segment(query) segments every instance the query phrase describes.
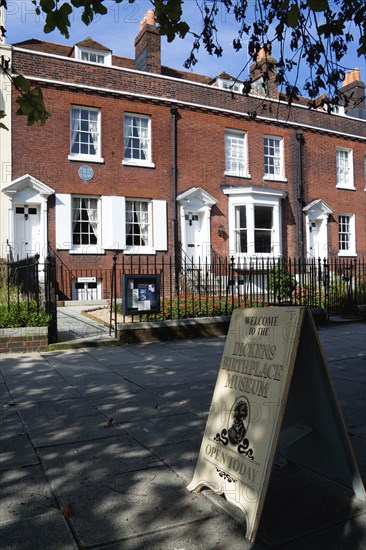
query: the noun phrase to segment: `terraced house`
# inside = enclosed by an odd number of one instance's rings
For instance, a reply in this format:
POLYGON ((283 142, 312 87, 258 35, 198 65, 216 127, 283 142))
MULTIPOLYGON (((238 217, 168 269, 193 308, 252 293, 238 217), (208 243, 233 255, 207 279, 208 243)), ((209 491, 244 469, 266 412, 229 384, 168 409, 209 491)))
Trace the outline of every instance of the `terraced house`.
POLYGON ((257 258, 308 257, 360 258, 366 254, 366 119, 365 86, 357 69, 348 73, 341 89, 350 102, 330 114, 319 97, 319 108, 309 109, 304 98, 289 106, 275 84, 275 60, 261 51, 251 71, 253 90, 249 96, 243 95, 241 83, 226 73, 211 77, 161 65, 159 32, 155 26, 153 12, 148 12, 136 37, 134 59, 117 56, 106 46, 89 37, 72 47, 33 39, 13 45, 1 44, 1 54, 8 60, 13 74, 22 74, 42 87, 46 105, 52 116, 44 127, 28 127, 23 117, 16 116, 16 93, 2 76, 1 99, 8 114, 9 132, 1 132, 1 257, 21 258, 38 252, 43 258, 50 249, 68 274, 83 270, 83 278, 75 277, 61 293, 64 299, 83 297, 107 298, 110 286, 102 270, 109 269, 116 252, 134 264, 140 257, 186 259, 193 264, 210 262, 214 256, 233 259, 243 265, 257 258), (271 81, 264 87, 262 74, 269 64, 274 67, 271 81), (97 267, 99 276, 88 278, 97 267))

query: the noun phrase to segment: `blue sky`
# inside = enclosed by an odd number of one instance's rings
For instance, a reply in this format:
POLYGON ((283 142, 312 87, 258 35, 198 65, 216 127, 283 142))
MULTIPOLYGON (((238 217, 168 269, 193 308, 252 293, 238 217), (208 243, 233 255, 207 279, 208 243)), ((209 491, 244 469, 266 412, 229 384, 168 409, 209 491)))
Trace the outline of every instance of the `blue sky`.
MULTIPOLYGON (((73 22, 70 33, 70 39, 66 40, 58 31, 48 34, 43 33, 44 18, 36 15, 31 0, 8 0, 8 6, 6 22, 7 33, 6 38, 6 43, 13 43, 32 38, 36 38, 71 45, 89 36, 112 49, 113 53, 126 57, 134 57, 134 40, 139 30, 139 22, 147 10, 151 8, 151 3, 146 0, 137 0, 134 4, 130 4, 126 1, 116 6, 110 1, 105 2, 110 12, 106 15, 98 17, 90 26, 86 27, 80 20, 80 16, 77 10, 73 17, 73 22)), ((244 48, 239 52, 235 52, 232 47, 232 41, 236 34, 236 27, 222 8, 218 16, 220 45, 224 48, 224 56, 219 59, 208 55, 202 47, 198 57, 199 61, 194 68, 195 72, 209 75, 213 77, 224 71, 237 77, 248 60, 244 48)), ((190 53, 191 39, 188 35, 184 40, 178 39, 168 44, 164 37, 162 41, 162 64, 173 67, 183 69, 183 63, 190 53)), ((186 0, 184 4, 184 16, 193 30, 199 30, 198 23, 198 12, 195 0, 186 0)), ((355 43, 345 61, 349 69, 357 67, 361 69, 361 79, 366 82, 365 67, 365 58, 357 59, 356 50, 355 43)), ((301 72, 303 76, 308 69, 303 65, 301 72)), ((244 71, 242 78, 248 74, 244 71)))

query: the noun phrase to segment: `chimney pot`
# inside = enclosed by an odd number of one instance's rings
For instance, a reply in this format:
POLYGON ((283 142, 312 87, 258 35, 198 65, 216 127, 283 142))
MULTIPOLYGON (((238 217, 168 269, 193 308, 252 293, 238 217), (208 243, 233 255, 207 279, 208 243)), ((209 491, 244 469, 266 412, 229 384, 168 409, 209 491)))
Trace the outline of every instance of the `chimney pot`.
POLYGON ((348 71, 345 75, 345 77, 342 84, 343 87, 348 85, 356 81, 360 81, 360 70, 359 68, 355 68, 355 69, 348 71))

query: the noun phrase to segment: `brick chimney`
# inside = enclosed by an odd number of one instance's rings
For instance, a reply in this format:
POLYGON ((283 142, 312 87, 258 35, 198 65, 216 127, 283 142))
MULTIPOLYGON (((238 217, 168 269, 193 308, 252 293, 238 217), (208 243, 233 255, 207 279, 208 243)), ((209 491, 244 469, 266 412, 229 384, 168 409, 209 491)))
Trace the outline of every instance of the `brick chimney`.
POLYGON ((348 71, 345 76, 344 80, 342 84, 341 92, 345 99, 344 101, 346 110, 351 110, 357 108, 365 109, 365 84, 361 80, 359 67, 349 71, 348 71))
POLYGON ((279 96, 277 82, 276 84, 277 63, 276 59, 271 56, 270 48, 267 46, 260 49, 256 57, 256 61, 251 65, 249 71, 252 84, 252 92, 264 96, 275 99, 278 99, 279 96))
POLYGON ((161 53, 160 34, 155 24, 155 19, 154 10, 148 10, 140 23, 140 31, 135 40, 135 66, 138 70, 156 73, 161 73, 161 53))

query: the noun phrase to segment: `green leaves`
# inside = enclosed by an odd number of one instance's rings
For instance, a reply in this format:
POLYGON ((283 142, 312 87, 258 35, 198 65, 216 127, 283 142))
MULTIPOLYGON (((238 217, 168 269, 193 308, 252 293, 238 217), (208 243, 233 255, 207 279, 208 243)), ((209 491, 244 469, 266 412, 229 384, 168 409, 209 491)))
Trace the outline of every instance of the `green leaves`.
POLYGON ((185 37, 190 28, 187 22, 181 21, 182 13, 182 0, 155 0, 154 4, 155 6, 155 17, 159 25, 159 32, 167 37, 168 42, 172 42, 178 35, 181 39, 185 37))
MULTIPOLYGON (((0 120, 6 117, 5 111, 1 110, 0 111, 0 120)), ((7 126, 4 123, 0 122, 0 129, 8 130, 7 126)))
POLYGON ((30 126, 37 122, 41 125, 45 124, 46 120, 50 117, 50 113, 46 109, 44 102, 42 91, 38 85, 32 88, 30 82, 21 75, 19 75, 13 79, 13 83, 21 95, 17 98, 16 102, 20 106, 16 112, 17 115, 22 115, 27 117, 27 124, 30 126))
POLYGON ((329 8, 328 0, 307 0, 307 5, 308 3, 309 8, 315 12, 320 12, 324 11, 329 8))
POLYGON ((300 13, 299 6, 295 3, 296 4, 292 4, 288 12, 287 17, 287 23, 290 27, 295 28, 298 24, 300 13))

